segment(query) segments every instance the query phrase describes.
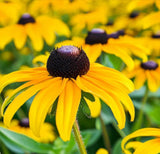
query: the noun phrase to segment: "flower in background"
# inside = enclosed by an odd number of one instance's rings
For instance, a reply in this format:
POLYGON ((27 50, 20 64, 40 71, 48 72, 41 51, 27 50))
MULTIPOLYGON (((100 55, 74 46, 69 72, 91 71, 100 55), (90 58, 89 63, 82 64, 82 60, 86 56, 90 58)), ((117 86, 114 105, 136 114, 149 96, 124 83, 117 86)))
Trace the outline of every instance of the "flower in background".
POLYGON ((97 150, 96 154, 108 154, 108 151, 106 149, 102 148, 101 148, 97 150))
POLYGON ((24 13, 20 18, 17 23, 9 25, 5 27, 0 28, 0 48, 3 49, 4 49, 5 46, 13 40, 17 48, 20 49, 25 45, 27 41, 27 36, 30 39, 34 49, 37 51, 41 51, 43 47, 44 43, 44 39, 45 40, 47 44, 51 46, 55 40, 56 36, 56 32, 59 35, 64 35, 68 37, 69 37, 70 33, 69 29, 66 24, 59 19, 50 17, 45 15, 39 16, 35 18, 31 15, 28 13, 24 13))
MULTIPOLYGON (((35 140, 38 142, 47 143, 53 142, 56 138, 57 136, 55 132, 54 128, 51 124, 47 123, 43 123, 43 124, 40 130, 40 136, 38 137, 34 135, 32 131, 29 127, 29 119, 27 118, 23 118, 23 119, 19 121, 15 119, 11 121, 11 124, 9 128, 7 129, 14 131, 14 132, 22 134, 35 140)), ((0 124, 2 127, 6 127, 2 124, 0 124)))
POLYGON ((133 70, 130 71, 126 70, 124 72, 128 78, 134 78, 134 81, 135 89, 138 89, 142 87, 145 83, 146 80, 147 82, 147 83, 149 90, 153 92, 157 91, 158 87, 159 89, 160 83, 160 75, 159 77, 160 71, 160 61, 158 60, 154 61, 156 60, 150 60, 146 62, 142 62, 138 60, 135 61, 135 66, 133 70))
POLYGON ((46 68, 45 66, 34 68, 27 70, 17 71, 4 76, 0 81, 1 86, 0 91, 10 83, 19 82, 27 82, 22 85, 13 91, 5 100, 1 108, 1 112, 4 117, 4 122, 6 126, 9 126, 11 120, 16 112, 30 97, 35 96, 31 105, 29 113, 30 126, 33 131, 35 135, 40 136, 40 129, 43 124, 47 114, 50 109, 57 100, 56 115, 56 125, 61 138, 65 141, 69 141, 73 124, 75 122, 77 113, 81 98, 81 90, 92 94, 102 99, 111 109, 118 123, 120 129, 124 128, 126 119, 125 117, 124 106, 129 112, 131 117, 131 121, 135 120, 134 119, 134 107, 132 101, 128 95, 134 88, 133 83, 121 73, 113 69, 105 67, 99 64, 95 63, 90 63, 88 58, 83 50, 74 46, 69 45, 65 45, 60 47, 55 48, 51 53, 48 59, 46 68), (3 113, 5 108, 6 108, 5 113, 3 113))
POLYGON ((134 149, 134 154, 143 154, 141 153, 148 154, 156 154, 160 153, 160 129, 158 128, 142 128, 144 129, 140 129, 132 133, 127 136, 122 140, 121 145, 122 149, 125 154, 132 154, 129 149, 134 149), (153 137, 149 140, 144 142, 136 141, 129 141, 129 140, 137 137, 153 137), (157 138, 152 138, 155 137, 157 138))

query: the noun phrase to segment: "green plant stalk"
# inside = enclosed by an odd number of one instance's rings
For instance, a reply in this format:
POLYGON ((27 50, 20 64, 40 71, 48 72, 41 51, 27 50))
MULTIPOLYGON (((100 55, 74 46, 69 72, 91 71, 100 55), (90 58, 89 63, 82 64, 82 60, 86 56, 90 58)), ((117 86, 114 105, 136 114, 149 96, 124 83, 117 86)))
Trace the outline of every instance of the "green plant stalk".
POLYGON ((76 119, 73 126, 73 130, 76 142, 77 143, 81 154, 87 154, 87 152, 84 144, 81 136, 78 124, 77 120, 76 119))
POLYGON ((133 127, 132 131, 134 131, 140 128, 141 128, 143 118, 144 108, 145 105, 147 101, 149 90, 147 86, 145 92, 142 102, 141 107, 142 108, 140 108, 138 116, 134 126, 133 127))
POLYGON ((104 122, 101 115, 99 116, 100 118, 100 120, 102 131, 103 136, 104 144, 109 153, 111 153, 111 147, 108 133, 104 122))
POLYGON ((126 135, 124 131, 118 128, 117 124, 114 122, 112 124, 115 129, 119 134, 122 138, 126 137, 126 135))

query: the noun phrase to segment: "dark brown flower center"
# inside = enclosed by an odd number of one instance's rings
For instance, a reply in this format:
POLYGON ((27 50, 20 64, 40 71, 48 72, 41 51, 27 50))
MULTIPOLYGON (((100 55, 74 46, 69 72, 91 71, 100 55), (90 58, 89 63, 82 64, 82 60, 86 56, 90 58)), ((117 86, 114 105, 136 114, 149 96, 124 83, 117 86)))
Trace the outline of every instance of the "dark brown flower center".
POLYGON ((54 49, 51 53, 48 59, 47 64, 47 69, 50 75, 55 77, 72 78, 77 79, 75 78, 79 75, 83 75, 87 73, 89 69, 90 65, 89 60, 87 56, 83 50, 74 46, 68 45, 70 46, 63 46, 57 49, 54 49))
POLYGON ((24 118, 19 122, 19 126, 24 127, 28 127, 29 129, 29 119, 28 118, 24 118))
POLYGON ((108 40, 108 38, 107 33, 102 29, 96 28, 94 29, 93 29, 89 32, 88 33, 87 38, 86 36, 85 42, 86 44, 90 44, 91 45, 101 43, 102 44, 106 44, 108 40))
POLYGON ((24 25, 28 23, 35 23, 35 20, 30 14, 26 13, 25 14, 24 13, 20 19, 19 18, 18 24, 24 25))
POLYGON ((139 12, 138 11, 134 11, 130 13, 129 17, 132 18, 137 18, 135 17, 139 16, 139 12))
POLYGON ((141 68, 145 69, 146 70, 155 70, 158 66, 159 65, 155 62, 150 60, 151 61, 144 62, 146 63, 141 63, 141 68))
POLYGON ((159 39, 160 37, 160 31, 156 32, 158 33, 152 34, 152 38, 159 39))

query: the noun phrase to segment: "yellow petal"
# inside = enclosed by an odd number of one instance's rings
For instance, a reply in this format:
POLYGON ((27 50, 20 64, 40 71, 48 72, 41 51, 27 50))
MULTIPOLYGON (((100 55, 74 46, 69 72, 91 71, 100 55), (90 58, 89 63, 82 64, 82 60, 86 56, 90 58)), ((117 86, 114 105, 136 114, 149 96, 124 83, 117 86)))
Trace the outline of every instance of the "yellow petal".
POLYGON ((140 147, 137 147, 134 153, 135 154, 143 154, 141 153, 148 154, 158 154, 160 151, 160 138, 156 138, 158 139, 152 139, 148 141, 147 141, 139 146, 140 147))
POLYGON ((2 91, 4 87, 5 87, 9 84, 13 83, 14 82, 22 82, 31 80, 36 79, 38 79, 40 75, 41 77, 44 76, 48 76, 48 71, 47 73, 46 68, 32 68, 34 69, 30 69, 21 71, 16 71, 11 73, 4 76, 0 79, 0 92, 2 91))
POLYGON ((91 63, 95 62, 100 55, 101 55, 102 49, 102 45, 101 44, 98 44, 94 45, 85 45, 82 47, 85 52, 87 55, 89 59, 90 63, 91 63))
POLYGON ((135 87, 135 89, 140 89, 144 84, 146 80, 146 76, 145 71, 141 69, 141 70, 139 73, 137 70, 137 74, 134 81, 135 87))
POLYGON ((158 0, 155 1, 157 7, 160 9, 160 1, 158 0))
POLYGON ((62 92, 59 97, 56 113, 56 122, 57 128, 61 138, 65 141, 68 141, 70 138, 72 127, 76 119, 76 116, 80 102, 81 96, 81 91, 73 81, 69 80, 66 84, 66 86, 62 92))
POLYGON ((91 117, 95 118, 99 116, 101 111, 101 103, 98 97, 94 96, 95 100, 94 102, 93 102, 86 98, 84 98, 89 108, 91 113, 91 117))
POLYGON ((38 83, 48 79, 52 77, 48 76, 45 76, 47 77, 41 77, 35 80, 30 81, 26 83, 12 91, 4 101, 1 107, 1 114, 3 117, 3 113, 5 108, 12 100, 17 94, 18 93, 25 89, 26 88, 32 85, 34 85, 38 83))
POLYGON ((130 91, 128 92, 132 92, 134 89, 134 85, 131 80, 128 79, 125 75, 114 69, 108 67, 104 67, 103 65, 96 63, 94 63, 90 65, 90 71, 87 73, 92 72, 93 72, 97 74, 103 78, 103 79, 107 81, 107 80, 109 81, 116 82, 123 86, 126 86, 124 87, 130 91))
POLYGON ((25 27, 26 31, 26 32, 31 40, 31 41, 33 44, 33 48, 37 51, 38 51, 42 50, 44 42, 43 44, 43 40, 41 34, 41 30, 39 26, 37 25, 39 24, 33 23, 35 24, 30 23, 28 25, 27 23, 25 27))
POLYGON ((145 136, 156 136, 160 137, 160 129, 156 128, 142 128, 144 129, 140 129, 130 134, 123 139, 121 145, 123 151, 125 151, 125 144, 131 139, 136 137, 145 136))
POLYGON ((95 83, 93 82, 95 81, 85 79, 84 77, 80 77, 78 76, 76 80, 77 85, 83 90, 87 92, 89 92, 96 96, 100 97, 111 109, 111 110, 113 113, 118 123, 119 128, 122 129, 124 128, 125 124, 125 120, 126 120, 124 111, 123 107, 120 102, 116 98, 112 98, 105 90, 101 88, 101 86, 95 83))
POLYGON ((26 30, 25 32, 25 27, 23 25, 19 25, 17 23, 14 27, 15 32, 13 36, 14 41, 15 45, 18 49, 21 49, 25 44, 27 37, 26 30))
POLYGON ((87 76, 84 77, 86 80, 91 81, 94 83, 95 83, 101 87, 101 89, 102 89, 112 97, 113 98, 117 98, 115 99, 120 100, 129 112, 131 116, 131 121, 133 121, 135 116, 135 112, 133 104, 130 98, 126 92, 126 91, 122 86, 122 88, 117 84, 114 83, 116 82, 110 82, 103 80, 104 79, 100 77, 95 75, 92 75, 88 73, 87 76))
POLYGON ((40 62, 44 64, 44 65, 48 63, 47 62, 49 55, 38 55, 40 56, 36 56, 33 60, 32 63, 35 64, 38 62, 40 62))
POLYGON ((134 67, 134 63, 130 55, 126 53, 124 49, 122 48, 124 47, 113 45, 115 44, 111 44, 103 46, 103 51, 107 52, 105 53, 113 54, 121 59, 122 59, 123 62, 127 65, 129 70, 133 69, 134 67))
POLYGON ((34 95, 40 90, 43 88, 48 87, 46 86, 50 85, 51 82, 52 84, 52 79, 49 79, 49 80, 42 82, 38 84, 32 86, 26 90, 24 91, 15 98, 9 105, 6 110, 4 114, 4 122, 6 126, 9 126, 10 122, 12 118, 16 112, 28 99, 34 95))
POLYGON ((30 125, 30 127, 36 136, 39 136, 40 134, 40 129, 45 119, 48 112, 48 111, 52 105, 63 89, 67 80, 68 79, 63 79, 63 81, 61 77, 57 77, 53 79, 52 79, 51 83, 47 85, 49 86, 39 92, 35 97, 31 105, 29 113, 30 125))
POLYGON ((147 70, 146 73, 147 78, 148 80, 147 79, 149 89, 151 89, 149 90, 153 92, 157 91, 157 90, 159 86, 158 82, 154 76, 153 76, 151 72, 153 71, 147 70))

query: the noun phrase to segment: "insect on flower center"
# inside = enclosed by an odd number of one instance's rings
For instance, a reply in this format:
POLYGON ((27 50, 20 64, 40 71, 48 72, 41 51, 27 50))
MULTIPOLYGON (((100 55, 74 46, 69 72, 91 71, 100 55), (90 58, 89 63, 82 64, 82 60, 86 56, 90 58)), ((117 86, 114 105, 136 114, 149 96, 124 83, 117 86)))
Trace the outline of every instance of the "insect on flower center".
POLYGON ((19 122, 19 126, 24 127, 29 127, 29 119, 28 118, 24 118, 19 122))
POLYGON ((28 23, 35 23, 35 20, 30 14, 26 13, 22 15, 18 22, 18 24, 24 25, 28 23))
POLYGON ((67 46, 63 46, 59 48, 53 50, 50 55, 47 62, 47 69, 50 75, 55 77, 72 78, 77 79, 75 78, 79 75, 83 75, 87 73, 89 69, 90 65, 89 60, 87 56, 83 50, 74 46, 69 45, 67 46))
POLYGON ((158 64, 156 62, 152 61, 147 61, 149 62, 141 63, 141 68, 145 69, 146 70, 155 70, 158 66, 158 64))
POLYGON ((107 33, 102 29, 96 28, 94 29, 93 29, 89 32, 88 33, 87 38, 86 36, 85 42, 86 44, 90 44, 91 45, 101 43, 102 44, 106 44, 108 40, 108 38, 107 33))

